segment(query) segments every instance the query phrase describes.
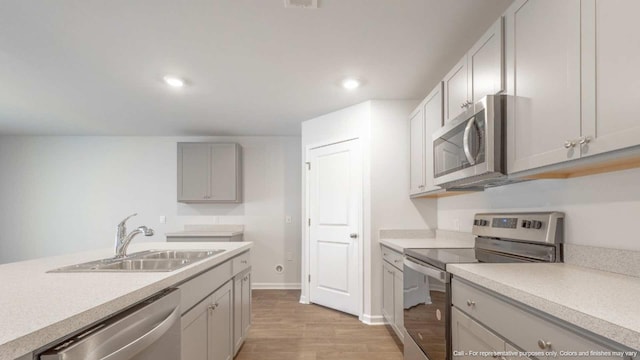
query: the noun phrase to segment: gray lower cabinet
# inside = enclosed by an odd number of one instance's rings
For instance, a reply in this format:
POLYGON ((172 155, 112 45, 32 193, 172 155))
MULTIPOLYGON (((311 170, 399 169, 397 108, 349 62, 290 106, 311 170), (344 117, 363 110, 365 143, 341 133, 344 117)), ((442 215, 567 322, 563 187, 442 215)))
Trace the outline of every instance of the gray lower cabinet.
POLYGON ((239 144, 233 143, 200 143, 178 143, 177 156, 177 201, 182 202, 207 202, 238 203, 242 201, 242 181, 241 148, 239 144))
POLYGON ((251 322, 251 270, 248 269, 234 277, 234 284, 233 288, 234 294, 234 356, 238 352, 247 337, 251 322))
POLYGON ((230 280, 224 285, 199 303, 182 317, 182 359, 197 360, 229 360, 233 358, 232 335, 233 323, 232 300, 232 284, 230 280))
MULTIPOLYGON (((616 357, 602 357, 588 356, 589 351, 626 351, 625 347, 611 341, 529 308, 512 300, 508 300, 481 288, 454 278, 452 282, 452 349, 456 358, 467 359, 485 357, 480 352, 509 351, 519 351, 532 353, 533 357, 540 359, 551 359, 549 352, 565 352, 561 358, 571 360, 590 358, 612 359, 616 357)), ((503 358, 524 358, 517 356, 511 356, 507 353, 503 358)))
POLYGON ((392 328, 400 340, 404 341, 403 304, 403 300, 404 288, 403 283, 402 260, 403 258, 401 254, 385 246, 382 246, 383 258, 383 287, 382 314, 386 321, 392 328))
POLYGON ((251 275, 250 252, 247 251, 179 285, 181 293, 182 360, 229 360, 233 358, 240 348, 246 338, 251 322, 251 275))

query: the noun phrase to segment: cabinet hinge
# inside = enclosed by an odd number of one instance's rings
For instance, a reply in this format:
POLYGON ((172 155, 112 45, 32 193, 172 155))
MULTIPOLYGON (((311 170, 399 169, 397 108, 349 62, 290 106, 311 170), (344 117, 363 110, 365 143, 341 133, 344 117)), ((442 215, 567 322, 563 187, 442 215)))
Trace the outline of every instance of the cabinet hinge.
POLYGON ((311 163, 310 162, 306 162, 307 168, 309 170, 311 170, 311 163))
POLYGON ((310 228, 311 224, 311 220, 312 219, 308 218, 308 225, 310 228))
POLYGON ((311 276, 309 273, 308 277, 308 281, 310 284, 311 280, 311 276))

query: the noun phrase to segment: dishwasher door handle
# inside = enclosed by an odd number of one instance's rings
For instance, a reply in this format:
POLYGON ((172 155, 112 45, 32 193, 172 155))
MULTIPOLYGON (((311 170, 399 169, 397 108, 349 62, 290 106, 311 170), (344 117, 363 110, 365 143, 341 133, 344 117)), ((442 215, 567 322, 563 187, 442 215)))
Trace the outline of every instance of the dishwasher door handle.
POLYGON ((103 357, 101 360, 129 360, 138 353, 148 347, 159 339, 181 318, 180 313, 180 308, 176 307, 168 316, 144 334, 128 344, 122 347, 114 352, 103 357))

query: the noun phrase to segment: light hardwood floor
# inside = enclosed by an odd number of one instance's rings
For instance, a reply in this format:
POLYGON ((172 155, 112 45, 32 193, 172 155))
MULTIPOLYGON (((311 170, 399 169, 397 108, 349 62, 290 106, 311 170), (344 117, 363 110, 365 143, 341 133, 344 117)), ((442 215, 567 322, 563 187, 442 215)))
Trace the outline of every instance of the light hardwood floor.
POLYGON ((388 326, 369 326, 360 322, 356 317, 315 305, 303 305, 299 303, 300 290, 253 290, 253 324, 246 341, 235 360, 318 360, 333 359, 356 360, 402 360, 402 346, 388 326))

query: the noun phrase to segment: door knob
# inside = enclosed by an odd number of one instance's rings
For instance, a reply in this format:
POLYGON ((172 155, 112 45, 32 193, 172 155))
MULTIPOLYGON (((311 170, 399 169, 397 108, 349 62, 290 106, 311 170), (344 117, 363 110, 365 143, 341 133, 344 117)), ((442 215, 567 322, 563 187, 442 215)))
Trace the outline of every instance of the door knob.
POLYGON ((351 233, 350 236, 351 239, 356 239, 358 236, 358 234, 356 233, 351 233))

